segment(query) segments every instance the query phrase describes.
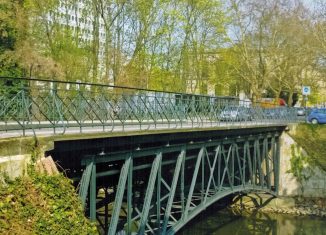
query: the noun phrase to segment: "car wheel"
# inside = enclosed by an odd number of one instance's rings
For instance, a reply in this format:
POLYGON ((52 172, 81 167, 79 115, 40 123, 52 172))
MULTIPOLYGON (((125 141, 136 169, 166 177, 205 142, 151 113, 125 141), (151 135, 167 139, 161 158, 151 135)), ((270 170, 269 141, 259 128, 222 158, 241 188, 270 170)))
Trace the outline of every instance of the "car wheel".
POLYGON ((311 120, 311 123, 314 124, 318 124, 318 120, 314 118, 314 119, 311 120))

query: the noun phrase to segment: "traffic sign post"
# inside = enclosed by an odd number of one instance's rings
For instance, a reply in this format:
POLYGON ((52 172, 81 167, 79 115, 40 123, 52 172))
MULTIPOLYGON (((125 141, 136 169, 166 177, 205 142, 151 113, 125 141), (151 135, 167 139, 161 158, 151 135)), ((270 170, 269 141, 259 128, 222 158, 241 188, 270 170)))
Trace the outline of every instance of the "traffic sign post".
POLYGON ((311 91, 311 90, 310 86, 303 86, 302 89, 302 95, 306 96, 309 95, 310 95, 311 91))
POLYGON ((305 110, 307 107, 308 96, 306 94, 304 97, 304 104, 305 110))
POLYGON ((311 89, 310 86, 302 86, 302 94, 304 97, 304 106, 306 109, 306 105, 308 100, 308 95, 312 94, 311 93, 311 89))

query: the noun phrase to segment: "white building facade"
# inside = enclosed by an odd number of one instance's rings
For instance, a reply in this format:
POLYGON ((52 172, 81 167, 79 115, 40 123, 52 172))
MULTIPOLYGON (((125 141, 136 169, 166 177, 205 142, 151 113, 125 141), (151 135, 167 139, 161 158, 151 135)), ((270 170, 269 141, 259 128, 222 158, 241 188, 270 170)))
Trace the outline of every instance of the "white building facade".
POLYGON ((92 9, 89 8, 91 7, 87 4, 87 0, 79 0, 72 3, 66 0, 60 0, 59 5, 53 12, 48 13, 47 19, 49 23, 56 23, 63 27, 67 27, 72 32, 73 36, 77 36, 79 41, 80 45, 91 45, 93 42, 95 33, 95 20, 98 27, 98 61, 99 59, 98 72, 99 70, 98 76, 100 77, 104 76, 105 72, 105 57, 106 49, 105 51, 106 39, 105 26, 102 18, 100 17, 95 18, 92 13, 92 9))

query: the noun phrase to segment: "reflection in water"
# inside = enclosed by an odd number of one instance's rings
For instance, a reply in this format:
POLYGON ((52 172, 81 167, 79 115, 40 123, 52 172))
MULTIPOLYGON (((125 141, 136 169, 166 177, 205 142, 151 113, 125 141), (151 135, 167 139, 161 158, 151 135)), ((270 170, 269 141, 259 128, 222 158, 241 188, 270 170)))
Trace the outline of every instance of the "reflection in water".
POLYGON ((201 215, 201 217, 191 224, 185 229, 177 234, 182 235, 253 235, 326 235, 326 220, 322 218, 305 216, 295 216, 279 214, 267 214, 263 213, 249 214, 236 215, 227 210, 222 210, 213 214, 205 215, 201 215))

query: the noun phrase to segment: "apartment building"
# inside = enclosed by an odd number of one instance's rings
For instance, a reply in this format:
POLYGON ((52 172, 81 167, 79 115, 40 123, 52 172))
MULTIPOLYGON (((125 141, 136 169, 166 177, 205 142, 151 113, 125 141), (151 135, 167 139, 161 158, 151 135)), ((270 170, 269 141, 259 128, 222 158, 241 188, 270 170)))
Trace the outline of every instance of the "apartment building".
POLYGON ((80 44, 91 44, 94 39, 94 20, 98 20, 99 31, 98 29, 99 47, 98 55, 99 59, 99 76, 105 74, 105 46, 106 36, 104 23, 102 18, 100 17, 96 19, 94 18, 91 10, 89 4, 86 3, 86 0, 79 0, 72 4, 72 3, 66 0, 61 0, 58 7, 53 11, 48 13, 48 19, 49 23, 57 23, 63 27, 68 27, 74 35, 78 37, 80 44))

